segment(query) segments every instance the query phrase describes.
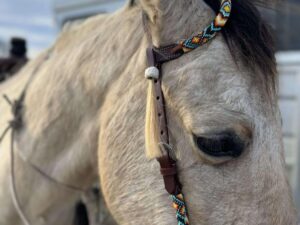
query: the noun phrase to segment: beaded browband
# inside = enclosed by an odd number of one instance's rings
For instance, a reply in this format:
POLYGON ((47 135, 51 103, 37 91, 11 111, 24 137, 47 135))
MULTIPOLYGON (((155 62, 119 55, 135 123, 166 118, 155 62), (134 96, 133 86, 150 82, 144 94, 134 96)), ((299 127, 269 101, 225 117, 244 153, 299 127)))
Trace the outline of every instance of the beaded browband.
POLYGON ((162 81, 162 64, 178 58, 184 54, 189 52, 205 44, 216 36, 226 24, 230 16, 232 6, 231 4, 231 0, 222 0, 220 10, 213 22, 202 31, 196 35, 188 39, 180 41, 178 43, 159 48, 151 47, 147 49, 147 53, 148 67, 145 72, 145 77, 150 80, 153 86, 157 116, 158 116, 158 128, 157 132, 159 133, 160 143, 157 143, 160 147, 163 153, 163 156, 157 159, 160 165, 162 174, 167 192, 170 194, 173 202, 173 207, 177 210, 176 217, 179 225, 188 225, 189 223, 187 212, 181 185, 178 179, 178 175, 176 165, 176 161, 171 156, 171 151, 170 147, 167 122, 164 98, 161 85, 162 81))
POLYGON ((180 46, 182 46, 182 50, 186 53, 187 52, 189 52, 206 43, 210 40, 214 38, 219 31, 225 26, 229 18, 231 11, 231 0, 222 0, 221 5, 221 7, 219 13, 211 24, 207 27, 201 32, 195 36, 192 37, 186 40, 180 42, 180 46))

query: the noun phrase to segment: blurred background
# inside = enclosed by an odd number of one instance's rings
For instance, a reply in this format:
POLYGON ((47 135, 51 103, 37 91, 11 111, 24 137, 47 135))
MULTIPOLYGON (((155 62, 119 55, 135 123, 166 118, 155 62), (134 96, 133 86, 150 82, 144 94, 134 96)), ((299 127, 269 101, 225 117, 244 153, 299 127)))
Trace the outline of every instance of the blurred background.
MULTIPOLYGON (((81 20, 99 13, 107 13, 116 10, 124 5, 125 0, 18 0, 0 0, 0 58, 9 58, 13 48, 21 47, 22 58, 25 54, 25 45, 27 45, 27 54, 29 58, 35 57, 38 53, 52 44, 64 25, 73 21, 81 20), (18 38, 12 40, 13 36, 18 38)), ((286 155, 287 170, 297 204, 300 210, 300 0, 287 0, 286 2, 275 6, 276 10, 266 9, 261 8, 262 15, 267 19, 274 29, 277 45, 277 54, 278 68, 280 75, 280 82, 279 103, 282 111, 283 123, 284 139, 286 155)))

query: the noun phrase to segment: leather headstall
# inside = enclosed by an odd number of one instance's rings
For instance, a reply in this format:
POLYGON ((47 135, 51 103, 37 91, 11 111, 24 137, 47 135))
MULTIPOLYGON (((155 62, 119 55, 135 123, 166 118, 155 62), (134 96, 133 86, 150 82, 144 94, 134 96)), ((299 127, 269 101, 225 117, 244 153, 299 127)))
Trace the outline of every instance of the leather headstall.
POLYGON ((151 47, 147 49, 147 58, 149 67, 155 67, 159 70, 159 74, 158 79, 152 79, 154 86, 154 92, 156 104, 156 109, 158 120, 159 135, 161 143, 160 147, 164 154, 163 156, 157 159, 159 163, 161 168, 160 170, 164 180, 165 188, 169 194, 174 195, 178 195, 181 191, 181 185, 178 179, 178 175, 176 166, 176 162, 171 156, 171 149, 170 145, 166 114, 165 102, 161 84, 162 84, 162 64, 176 59, 183 55, 184 52, 177 49, 178 44, 173 44, 165 47, 157 48, 151 47))

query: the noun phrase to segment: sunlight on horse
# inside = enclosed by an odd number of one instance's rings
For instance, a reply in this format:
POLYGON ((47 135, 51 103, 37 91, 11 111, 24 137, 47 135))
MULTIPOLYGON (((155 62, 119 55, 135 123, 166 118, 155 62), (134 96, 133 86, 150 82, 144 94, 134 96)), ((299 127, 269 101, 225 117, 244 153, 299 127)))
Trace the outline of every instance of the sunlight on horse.
MULTIPOLYGON (((19 74, 0 85, 0 95, 6 94, 11 99, 17 99, 30 79, 24 103, 23 117, 24 125, 16 134, 16 183, 22 207, 32 224, 58 224, 71 225, 73 213, 71 209, 80 197, 80 193, 68 190, 44 178, 26 164, 26 160, 40 168, 50 176, 63 183, 83 189, 89 189, 100 175, 101 188, 109 210, 118 224, 127 225, 131 224, 168 225, 177 223, 170 199, 164 188, 157 161, 153 159, 159 155, 158 149, 145 149, 145 121, 148 83, 144 76, 144 71, 147 66, 145 52, 149 44, 143 29, 142 10, 148 15, 147 24, 155 46, 164 46, 188 37, 204 29, 214 18, 220 4, 213 0, 140 0, 138 4, 132 3, 113 14, 96 16, 63 32, 52 47, 27 65, 19 74)), ((285 170, 281 125, 276 92, 277 76, 271 35, 254 7, 254 1, 233 1, 233 13, 224 32, 205 45, 163 66, 162 86, 165 97, 170 138, 178 161, 179 178, 182 183, 191 225, 296 225, 296 214, 285 170), (239 156, 217 156, 213 148, 223 141, 227 146, 239 149, 239 156)), ((22 225, 14 206, 9 191, 10 163, 10 137, 8 134, 0 146, 1 165, 0 170, 0 225, 22 225)), ((0 103, 0 135, 7 126, 7 122, 12 119, 10 106, 3 99, 0 103)), ((150 143, 151 135, 147 135, 150 143)))

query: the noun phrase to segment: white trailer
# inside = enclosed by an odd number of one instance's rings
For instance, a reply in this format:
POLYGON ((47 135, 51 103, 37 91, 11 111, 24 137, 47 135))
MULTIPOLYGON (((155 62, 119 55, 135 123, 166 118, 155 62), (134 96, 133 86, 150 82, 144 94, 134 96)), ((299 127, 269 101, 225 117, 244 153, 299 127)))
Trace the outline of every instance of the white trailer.
POLYGON ((112 12, 121 7, 125 4, 126 0, 54 0, 54 11, 57 24, 60 29, 68 22, 70 22, 82 19, 101 13, 107 13, 112 12))
POLYGON ((279 76, 279 103, 282 114, 283 124, 283 130, 285 150, 286 158, 287 170, 291 184, 298 208, 300 211, 300 165, 299 167, 300 159, 300 52, 277 52, 277 57, 279 76))

